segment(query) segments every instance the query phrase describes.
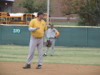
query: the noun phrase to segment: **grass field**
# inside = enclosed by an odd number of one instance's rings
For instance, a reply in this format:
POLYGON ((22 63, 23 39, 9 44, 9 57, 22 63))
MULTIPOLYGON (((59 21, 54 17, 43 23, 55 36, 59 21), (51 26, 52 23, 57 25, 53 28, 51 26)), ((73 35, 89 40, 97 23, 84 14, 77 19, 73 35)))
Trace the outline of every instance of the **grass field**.
POLYGON ((51 22, 55 25, 61 25, 64 26, 62 25, 66 26, 64 25, 69 26, 78 26, 78 23, 68 22, 58 22, 54 21, 56 22, 51 22))
MULTIPOLYGON (((100 48, 87 48, 71 47, 56 47, 55 50, 55 56, 48 56, 44 57, 44 63, 57 63, 72 64, 81 64, 96 65, 100 65, 100 48)), ((0 61, 13 62, 25 62, 26 60, 27 55, 28 53, 28 46, 23 46, 7 45, 0 45, 0 61)), ((38 56, 37 51, 36 49, 35 55, 34 62, 37 62, 38 60, 38 56)))

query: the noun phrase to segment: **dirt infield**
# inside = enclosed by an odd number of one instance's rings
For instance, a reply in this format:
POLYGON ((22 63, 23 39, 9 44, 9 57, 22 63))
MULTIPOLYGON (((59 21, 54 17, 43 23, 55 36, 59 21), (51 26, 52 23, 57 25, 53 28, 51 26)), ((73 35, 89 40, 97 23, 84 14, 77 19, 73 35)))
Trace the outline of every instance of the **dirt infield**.
POLYGON ((0 62, 0 75, 100 75, 100 66, 96 66, 86 65, 78 65, 64 64, 44 64, 43 68, 39 70, 38 70, 34 68, 38 65, 35 64, 32 64, 32 68, 31 69, 27 69, 27 70, 22 69, 22 66, 24 66, 24 63, 16 62, 0 62))

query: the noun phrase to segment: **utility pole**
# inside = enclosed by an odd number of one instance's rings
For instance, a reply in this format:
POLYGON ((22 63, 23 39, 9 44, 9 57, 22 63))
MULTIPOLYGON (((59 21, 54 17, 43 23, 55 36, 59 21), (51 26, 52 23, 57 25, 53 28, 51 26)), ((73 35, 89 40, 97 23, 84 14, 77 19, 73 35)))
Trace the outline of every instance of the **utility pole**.
POLYGON ((49 25, 49 21, 50 9, 50 0, 47 0, 47 25, 49 25))

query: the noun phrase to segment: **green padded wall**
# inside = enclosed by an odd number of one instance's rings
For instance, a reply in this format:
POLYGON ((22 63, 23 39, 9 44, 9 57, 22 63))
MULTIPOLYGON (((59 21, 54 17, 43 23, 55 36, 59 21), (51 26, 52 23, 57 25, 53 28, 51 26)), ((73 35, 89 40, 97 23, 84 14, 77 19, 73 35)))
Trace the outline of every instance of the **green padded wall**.
MULTIPOLYGON (((64 46, 79 47, 100 47, 100 28, 87 28, 71 27, 56 27, 56 29, 58 29, 60 33, 59 39, 58 37, 56 40, 56 45, 59 46, 64 46)), ((3 45, 9 44, 20 45, 28 45, 29 43, 30 34, 28 30, 28 27, 26 26, 2 26, 4 25, 0 26, 0 44, 3 45)))

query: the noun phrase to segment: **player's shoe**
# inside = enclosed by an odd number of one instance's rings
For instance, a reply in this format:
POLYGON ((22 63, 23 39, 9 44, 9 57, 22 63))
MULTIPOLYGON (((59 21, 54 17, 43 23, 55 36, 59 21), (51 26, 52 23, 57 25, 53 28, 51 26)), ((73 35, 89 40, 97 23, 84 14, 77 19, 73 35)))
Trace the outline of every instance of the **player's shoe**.
POLYGON ((41 69, 42 67, 42 65, 39 65, 35 68, 37 69, 41 69))
POLYGON ((23 68, 23 69, 27 69, 31 68, 31 65, 30 64, 26 64, 23 68))
POLYGON ((45 52, 43 56, 47 56, 47 54, 45 52))

